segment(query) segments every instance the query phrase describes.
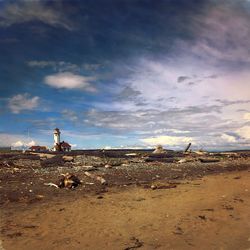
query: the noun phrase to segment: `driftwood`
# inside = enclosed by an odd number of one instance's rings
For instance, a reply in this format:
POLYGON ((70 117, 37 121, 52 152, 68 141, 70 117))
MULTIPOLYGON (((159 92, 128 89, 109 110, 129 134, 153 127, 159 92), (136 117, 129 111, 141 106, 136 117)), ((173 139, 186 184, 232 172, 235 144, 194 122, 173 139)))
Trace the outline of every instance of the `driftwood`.
POLYGON ((100 182, 101 182, 102 185, 108 184, 107 183, 106 181, 103 177, 92 174, 86 171, 87 172, 84 172, 85 175, 93 179, 95 179, 100 182))
POLYGON ((58 187, 61 188, 74 188, 81 184, 81 180, 80 182, 79 178, 72 174, 68 173, 64 174, 61 175, 64 177, 60 179, 58 187))
POLYGON ((44 185, 53 187, 58 188, 60 187, 56 184, 52 183, 44 183, 44 185))
POLYGON ((168 184, 153 184, 151 185, 147 184, 149 185, 144 185, 144 188, 151 188, 152 190, 159 189, 168 189, 175 188, 178 186, 175 184, 170 183, 168 184))
POLYGON ((200 162, 205 163, 211 163, 218 162, 221 160, 214 158, 199 158, 200 162))
POLYGON ((154 151, 151 153, 156 154, 161 154, 166 152, 161 145, 158 145, 154 151))
POLYGON ((175 162, 175 159, 173 158, 159 157, 151 157, 151 156, 147 158, 146 157, 145 162, 160 162, 171 163, 175 162))
POLYGON ((187 152, 191 146, 191 144, 190 142, 184 151, 185 152, 187 152))
POLYGON ((74 188, 81 184, 81 181, 76 176, 72 174, 66 173, 67 174, 62 174, 63 177, 60 179, 58 184, 53 183, 49 182, 51 183, 44 183, 44 185, 53 187, 58 188, 74 188))

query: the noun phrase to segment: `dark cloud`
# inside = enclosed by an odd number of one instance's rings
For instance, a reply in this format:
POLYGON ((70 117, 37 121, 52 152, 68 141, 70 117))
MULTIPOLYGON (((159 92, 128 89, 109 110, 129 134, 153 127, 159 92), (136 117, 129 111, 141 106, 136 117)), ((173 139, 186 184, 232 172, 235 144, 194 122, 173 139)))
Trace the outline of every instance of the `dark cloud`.
POLYGON ((180 83, 185 81, 191 78, 187 76, 180 76, 179 78, 178 76, 177 82, 180 83))
MULTIPOLYGON (((122 90, 118 95, 116 99, 121 100, 136 100, 134 99, 139 97, 138 96, 142 93, 139 91, 137 91, 128 86, 126 86, 126 87, 122 89, 122 90)), ((141 103, 140 101, 139 103, 141 103)))

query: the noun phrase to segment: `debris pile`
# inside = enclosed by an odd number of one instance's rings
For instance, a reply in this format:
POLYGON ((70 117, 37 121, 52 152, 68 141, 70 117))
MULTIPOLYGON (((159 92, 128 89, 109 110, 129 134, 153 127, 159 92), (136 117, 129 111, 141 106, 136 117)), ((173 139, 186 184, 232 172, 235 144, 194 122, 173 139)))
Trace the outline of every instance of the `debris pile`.
POLYGON ((69 188, 67 189, 76 188, 79 184, 80 186, 81 182, 75 175, 68 173, 64 174, 62 174, 63 178, 60 179, 58 187, 61 188, 69 188))

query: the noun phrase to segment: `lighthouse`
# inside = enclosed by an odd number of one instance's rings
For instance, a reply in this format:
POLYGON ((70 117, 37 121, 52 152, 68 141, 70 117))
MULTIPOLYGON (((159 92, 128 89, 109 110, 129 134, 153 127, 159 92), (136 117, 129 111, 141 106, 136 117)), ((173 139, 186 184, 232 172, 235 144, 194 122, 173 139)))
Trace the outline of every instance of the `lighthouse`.
POLYGON ((58 151, 58 150, 60 146, 60 135, 61 133, 59 129, 57 128, 55 128, 54 131, 54 151, 58 151))
POLYGON ((68 143, 64 141, 61 142, 60 139, 60 135, 61 133, 59 129, 57 128, 55 128, 54 131, 54 147, 51 149, 54 151, 63 152, 67 152, 71 151, 71 145, 68 143))

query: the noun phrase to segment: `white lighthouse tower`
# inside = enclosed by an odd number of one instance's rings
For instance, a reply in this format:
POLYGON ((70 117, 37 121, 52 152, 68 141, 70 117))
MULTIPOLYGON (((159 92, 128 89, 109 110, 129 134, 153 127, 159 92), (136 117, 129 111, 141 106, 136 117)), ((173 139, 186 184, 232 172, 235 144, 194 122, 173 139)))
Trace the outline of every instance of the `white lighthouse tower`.
POLYGON ((57 151, 60 144, 60 135, 61 133, 59 129, 57 128, 55 128, 54 131, 54 151, 57 151))

